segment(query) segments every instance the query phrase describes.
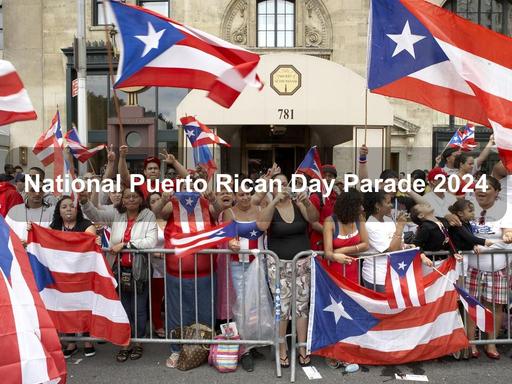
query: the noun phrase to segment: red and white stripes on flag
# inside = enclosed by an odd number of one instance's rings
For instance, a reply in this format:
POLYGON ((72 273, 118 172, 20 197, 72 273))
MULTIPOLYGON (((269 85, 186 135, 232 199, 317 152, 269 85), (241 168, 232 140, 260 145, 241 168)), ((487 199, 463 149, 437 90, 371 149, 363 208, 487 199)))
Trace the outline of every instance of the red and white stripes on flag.
POLYGON ((20 240, 0 215, 0 352, 0 376, 3 383, 23 384, 28 383, 66 383, 66 367, 60 341, 54 325, 39 295, 29 258, 20 240))
MULTIPOLYGON (((313 354, 360 364, 379 365, 396 365, 411 362, 429 360, 466 348, 469 344, 459 312, 457 299, 458 295, 451 281, 456 280, 458 276, 455 266, 456 262, 454 258, 449 258, 438 268, 442 273, 447 275, 448 279, 436 273, 431 273, 424 278, 426 304, 420 307, 412 307, 404 309, 391 309, 385 295, 372 291, 339 276, 335 276, 327 271, 328 276, 339 285, 349 297, 380 321, 375 327, 360 335, 347 337, 336 343, 318 350, 313 354)), ((315 283, 312 279, 312 290, 315 283)), ((315 307, 313 301, 310 306, 315 307)))
POLYGON ((105 149, 106 145, 102 144, 90 149, 89 149, 81 144, 78 133, 74 125, 65 135, 67 145, 70 149, 72 155, 78 160, 83 163, 84 163, 92 157, 97 153, 105 149))
POLYGON ((50 127, 39 137, 34 146, 33 152, 43 165, 47 166, 54 162, 55 158, 55 151, 61 148, 61 142, 58 141, 62 136, 60 125, 60 115, 58 110, 52 120, 50 127))
POLYGON ((399 308, 418 307, 425 304, 425 297, 423 280, 422 265, 420 255, 419 248, 414 248, 390 253, 389 252, 386 278, 385 283, 385 289, 390 307, 394 309, 399 308))
POLYGON ((449 60, 429 67, 408 77, 402 85, 407 87, 407 96, 396 82, 393 87, 382 93, 391 96, 399 97, 425 104, 437 110, 447 113, 493 128, 495 140, 501 159, 508 170, 512 171, 512 58, 512 38, 478 25, 440 7, 423 0, 400 0, 403 5, 426 27, 449 60))
POLYGON ((209 127, 202 123, 192 116, 187 116, 180 119, 182 124, 187 135, 193 146, 197 146, 213 144, 225 145, 227 148, 232 146, 214 133, 209 127), (189 128, 195 136, 192 141, 188 132, 189 128))
POLYGON ((194 253, 200 250, 213 247, 220 243, 231 239, 237 236, 236 222, 231 222, 231 223, 219 225, 210 229, 188 234, 180 234, 176 235, 170 239, 170 244, 175 248, 175 254, 181 257, 194 253))
POLYGON ((465 309, 470 317, 481 331, 492 335, 494 331, 494 317, 492 312, 481 304, 479 301, 463 289, 454 284, 455 288, 459 292, 459 297, 465 309))
POLYGON ((8 61, 4 60, 0 60, 0 126, 19 121, 38 119, 36 113, 25 88, 20 78, 13 65, 8 61))
POLYGON ((76 333, 89 332, 91 336, 104 339, 118 345, 128 345, 130 340, 130 323, 116 291, 117 284, 99 247, 96 243, 96 237, 87 233, 58 231, 44 228, 34 224, 29 234, 27 244, 27 251, 33 258, 41 276, 47 276, 38 282, 40 293, 48 311, 58 331, 65 333, 76 333))

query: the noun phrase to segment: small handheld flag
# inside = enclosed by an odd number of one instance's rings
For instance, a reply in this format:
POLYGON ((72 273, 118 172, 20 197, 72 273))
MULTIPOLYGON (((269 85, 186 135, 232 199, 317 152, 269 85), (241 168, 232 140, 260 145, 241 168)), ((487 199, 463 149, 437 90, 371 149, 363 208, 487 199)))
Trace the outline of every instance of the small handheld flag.
POLYGON ((490 334, 492 334, 494 330, 494 317, 491 311, 483 306, 479 301, 463 289, 455 284, 453 285, 459 294, 460 299, 466 311, 481 331, 490 334))
POLYGON ((425 304, 425 298, 422 269, 419 248, 405 250, 391 253, 388 256, 388 263, 385 284, 385 290, 390 308, 394 309, 399 308, 418 307, 425 304))

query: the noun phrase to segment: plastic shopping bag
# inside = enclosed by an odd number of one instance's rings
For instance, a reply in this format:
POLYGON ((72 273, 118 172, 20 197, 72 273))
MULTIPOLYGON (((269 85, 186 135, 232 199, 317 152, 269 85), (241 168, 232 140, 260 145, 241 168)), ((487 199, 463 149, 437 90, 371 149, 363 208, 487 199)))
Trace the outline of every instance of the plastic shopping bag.
POLYGON ((246 278, 245 284, 244 297, 237 297, 236 303, 233 309, 233 313, 241 338, 247 340, 273 340, 275 331, 273 307, 270 292, 266 280, 266 276, 263 264, 259 257, 256 257, 247 270, 245 274, 246 278))

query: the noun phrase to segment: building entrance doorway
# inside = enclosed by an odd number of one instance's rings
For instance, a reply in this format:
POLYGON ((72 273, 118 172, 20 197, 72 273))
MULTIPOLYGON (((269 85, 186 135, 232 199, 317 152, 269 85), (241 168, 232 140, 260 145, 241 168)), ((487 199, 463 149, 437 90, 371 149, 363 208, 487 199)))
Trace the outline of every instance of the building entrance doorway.
POLYGON ((305 153, 305 149, 303 145, 287 144, 246 144, 246 150, 245 163, 243 167, 249 177, 254 177, 255 175, 262 176, 271 167, 273 163, 277 163, 281 168, 282 173, 283 173, 289 177, 296 169, 304 157, 305 153))

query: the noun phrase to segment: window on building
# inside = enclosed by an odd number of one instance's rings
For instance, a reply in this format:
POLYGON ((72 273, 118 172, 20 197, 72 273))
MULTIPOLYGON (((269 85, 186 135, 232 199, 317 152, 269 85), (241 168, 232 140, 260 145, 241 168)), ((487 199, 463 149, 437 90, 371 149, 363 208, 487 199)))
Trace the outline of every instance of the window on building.
POLYGON ((281 0, 269 0, 263 1, 259 0, 257 3, 257 43, 258 47, 268 47, 283 48, 294 47, 295 43, 295 1, 281 0))
POLYGON ((2 5, 0 2, 0 50, 3 50, 3 12, 2 5))
POLYGON ((139 0, 138 5, 162 15, 166 17, 170 17, 170 6, 169 1, 155 0, 139 0))
MULTIPOLYGON (((93 25, 98 26, 107 25, 111 25, 112 23, 108 8, 105 10, 103 5, 104 1, 102 0, 92 0, 92 7, 93 13, 92 17, 93 25)), ((122 4, 126 2, 126 0, 121 0, 122 4)))
POLYGON ((506 22, 505 15, 507 15, 510 4, 510 0, 450 0, 445 3, 444 8, 456 13, 460 16, 500 33, 510 35, 509 29, 506 22))

